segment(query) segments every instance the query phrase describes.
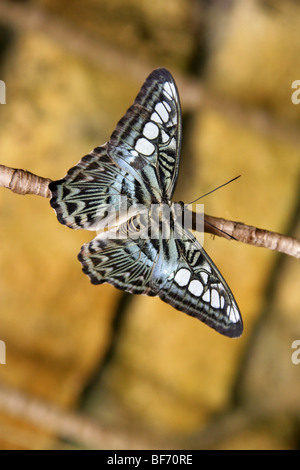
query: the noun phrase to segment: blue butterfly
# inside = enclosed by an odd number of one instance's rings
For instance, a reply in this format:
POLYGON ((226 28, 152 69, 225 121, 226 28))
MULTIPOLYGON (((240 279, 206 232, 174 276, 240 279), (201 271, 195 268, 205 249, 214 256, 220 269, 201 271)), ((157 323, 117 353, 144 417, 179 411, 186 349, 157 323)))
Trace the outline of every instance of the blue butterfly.
POLYGON ((118 123, 109 141, 82 158, 78 164, 69 170, 63 179, 52 182, 49 187, 52 194, 51 205, 55 211, 59 222, 71 228, 97 231, 97 236, 89 243, 83 245, 78 256, 83 268, 93 284, 109 283, 118 288, 136 294, 157 296, 177 309, 199 319, 222 334, 231 337, 241 336, 243 328, 240 312, 232 294, 221 274, 198 241, 179 221, 178 212, 182 205, 171 202, 177 180, 180 156, 182 127, 180 102, 176 84, 171 74, 165 68, 158 68, 149 75, 132 105, 118 123))

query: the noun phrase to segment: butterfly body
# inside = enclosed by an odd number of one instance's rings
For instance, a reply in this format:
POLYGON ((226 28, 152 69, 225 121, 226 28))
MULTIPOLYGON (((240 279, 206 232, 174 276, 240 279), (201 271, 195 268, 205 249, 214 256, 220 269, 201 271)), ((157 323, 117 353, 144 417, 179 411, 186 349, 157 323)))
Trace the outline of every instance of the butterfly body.
POLYGON ((147 78, 134 103, 119 122, 108 143, 95 149, 70 170, 64 178, 49 185, 52 194, 51 205, 55 210, 59 221, 71 228, 97 231, 97 236, 89 243, 83 245, 78 256, 83 268, 93 284, 109 283, 118 288, 132 293, 157 296, 177 309, 201 320, 222 334, 233 337, 240 335, 243 327, 239 311, 229 287, 201 245, 183 224, 184 204, 171 202, 178 175, 181 143, 181 113, 178 92, 171 74, 165 69, 156 69, 147 78))

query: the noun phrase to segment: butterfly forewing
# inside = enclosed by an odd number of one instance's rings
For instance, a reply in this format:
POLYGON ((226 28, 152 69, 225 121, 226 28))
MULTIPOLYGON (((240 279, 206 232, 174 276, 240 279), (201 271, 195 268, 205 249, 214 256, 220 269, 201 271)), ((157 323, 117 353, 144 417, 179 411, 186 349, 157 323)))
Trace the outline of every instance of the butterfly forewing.
POLYGON ((108 143, 95 149, 70 170, 64 178, 49 185, 52 195, 51 203, 60 222, 74 229, 98 230, 98 234, 93 241, 84 245, 78 256, 84 271, 94 284, 109 283, 127 292, 157 296, 177 309, 197 318, 226 336, 235 337, 241 334, 243 326, 238 308, 231 292, 225 281, 202 247, 190 232, 181 227, 172 208, 170 200, 176 185, 180 157, 181 137, 181 115, 179 97, 175 83, 170 73, 164 69, 157 69, 149 75, 134 102, 119 122, 108 143), (153 223, 153 207, 166 205, 170 212, 168 221, 153 223), (112 218, 115 213, 122 216, 118 219, 112 218))
POLYGON ((179 97, 175 83, 170 73, 164 69, 157 69, 148 76, 134 103, 117 125, 108 144, 96 148, 89 154, 82 158, 78 164, 69 170, 67 174, 63 179, 51 183, 49 187, 52 193, 51 206, 55 209, 59 221, 64 224, 74 229, 98 230, 100 221, 106 216, 110 208, 117 212, 124 207, 124 196, 127 209, 135 204, 145 204, 158 203, 165 199, 169 201, 174 190, 177 179, 180 156, 181 136, 181 115, 179 97))
POLYGON ((147 186, 146 201, 139 201, 143 203, 165 200, 170 200, 173 194, 177 180, 181 145, 181 114, 179 97, 175 83, 170 73, 165 69, 157 69, 149 75, 134 102, 125 115, 119 122, 111 137, 108 147, 109 154, 125 169, 129 164, 147 186))

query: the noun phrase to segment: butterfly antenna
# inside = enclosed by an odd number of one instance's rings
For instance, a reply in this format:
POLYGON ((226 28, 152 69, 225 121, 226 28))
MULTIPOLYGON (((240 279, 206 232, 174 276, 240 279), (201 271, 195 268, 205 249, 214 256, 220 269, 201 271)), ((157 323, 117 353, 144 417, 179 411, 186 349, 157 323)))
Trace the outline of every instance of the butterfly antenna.
MULTIPOLYGON (((187 206, 192 204, 199 200, 200 199, 206 196, 223 187, 239 178, 242 175, 238 175, 238 176, 230 180, 214 189, 196 199, 188 204, 187 205, 187 206)), ((209 225, 218 231, 224 234, 230 238, 236 240, 238 240, 233 236, 231 235, 219 228, 215 226, 206 220, 205 223, 209 225)))
POLYGON ((225 186, 239 178, 242 175, 239 175, 223 184, 214 189, 203 195, 191 202, 187 204, 187 206, 192 204, 204 197, 208 195, 225 186))

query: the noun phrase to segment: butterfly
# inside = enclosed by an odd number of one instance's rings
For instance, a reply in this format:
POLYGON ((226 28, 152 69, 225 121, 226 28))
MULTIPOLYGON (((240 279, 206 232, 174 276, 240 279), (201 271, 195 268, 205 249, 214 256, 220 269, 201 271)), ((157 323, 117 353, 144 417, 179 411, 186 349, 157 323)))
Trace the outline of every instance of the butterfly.
POLYGON ((242 333, 243 325, 238 306, 226 282, 201 245, 189 230, 184 227, 178 214, 184 204, 171 202, 178 176, 181 146, 182 126, 181 109, 178 91, 171 73, 162 67, 153 71, 145 81, 133 104, 118 123, 108 142, 96 148, 70 169, 65 177, 48 185, 52 195, 50 203, 61 223, 73 229, 82 229, 96 231, 97 235, 92 241, 83 245, 78 256, 84 273, 88 275, 93 284, 109 283, 118 288, 134 294, 143 294, 158 297, 177 309, 200 320, 220 333, 229 337, 238 337, 242 333))

